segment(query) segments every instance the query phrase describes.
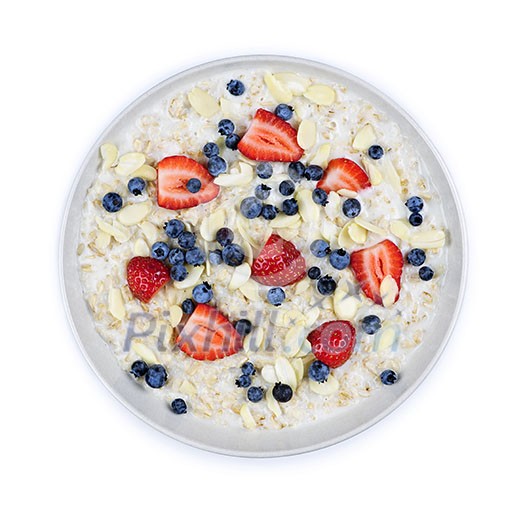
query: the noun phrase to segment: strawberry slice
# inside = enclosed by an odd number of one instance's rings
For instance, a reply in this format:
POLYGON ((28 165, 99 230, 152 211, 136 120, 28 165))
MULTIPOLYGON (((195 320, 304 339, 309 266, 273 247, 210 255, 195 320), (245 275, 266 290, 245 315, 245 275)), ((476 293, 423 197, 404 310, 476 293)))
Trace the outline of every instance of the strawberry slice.
MULTIPOLYGON (((385 240, 371 247, 356 251, 351 254, 350 266, 354 273, 365 295, 377 304, 382 305, 382 300, 380 292, 380 286, 383 279, 389 275, 396 281, 399 291, 403 265, 403 257, 399 248, 391 240, 385 240)), ((399 297, 399 292, 394 300, 397 301, 399 297)))
POLYGON ((311 332, 307 337, 312 347, 312 351, 316 358, 331 368, 339 367, 349 359, 353 351, 355 344, 355 329, 349 321, 336 320, 326 322, 321 325, 311 332))
POLYGON ((251 278, 262 284, 272 286, 286 286, 297 282, 303 278, 306 274, 306 264, 304 258, 292 242, 285 240, 276 234, 272 234, 269 238, 258 256, 254 261, 252 265, 252 273, 251 278))
POLYGON ((225 316, 216 309, 206 304, 198 304, 196 308, 189 318, 176 340, 176 343, 182 351, 191 357, 197 360, 211 360, 221 359, 227 356, 237 353, 242 347, 242 338, 225 316))
POLYGON ((193 207, 197 205, 211 201, 219 194, 220 188, 213 182, 213 178, 204 167, 194 160, 185 156, 171 156, 165 158, 158 163, 157 186, 157 201, 159 206, 171 210, 176 210, 193 207), (188 191, 186 185, 191 178, 196 178, 200 180, 201 184, 200 190, 196 193, 192 193, 188 191))
POLYGON ((238 144, 238 150, 247 157, 256 161, 269 161, 290 162, 297 161, 303 156, 303 149, 298 145, 297 138, 297 131, 288 123, 269 111, 262 109, 258 109, 254 117, 250 126, 238 144))
POLYGON ((133 258, 128 262, 127 269, 127 279, 128 285, 133 295, 142 302, 148 303, 161 287, 170 280, 170 273, 168 268, 159 260, 149 257, 142 257, 138 256, 133 258))
POLYGON ((368 176, 360 166, 352 160, 344 158, 338 158, 330 161, 327 168, 325 170, 323 178, 317 183, 317 187, 322 189, 327 192, 333 191, 337 191, 341 189, 347 189, 353 191, 358 192, 371 186, 368 176))

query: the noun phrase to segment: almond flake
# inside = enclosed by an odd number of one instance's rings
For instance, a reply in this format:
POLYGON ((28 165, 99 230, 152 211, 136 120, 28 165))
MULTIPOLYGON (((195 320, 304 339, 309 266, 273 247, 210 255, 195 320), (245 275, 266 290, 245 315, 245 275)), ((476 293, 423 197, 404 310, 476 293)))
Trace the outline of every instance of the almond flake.
POLYGON ((341 198, 336 192, 332 191, 328 194, 328 203, 325 207, 325 212, 328 217, 332 220, 338 217, 341 211, 341 198))
POLYGON ((353 242, 359 244, 363 244, 367 241, 368 232, 365 228, 361 226, 356 223, 352 223, 348 229, 348 233, 353 242))
POLYGON ((291 388, 295 390, 297 386, 297 380, 294 368, 291 365, 287 358, 281 357, 277 357, 275 364, 275 371, 279 382, 289 385, 291 388))
POLYGON ((204 266, 196 266, 191 268, 186 278, 182 281, 174 283, 175 288, 180 290, 188 288, 196 285, 204 271, 204 266))
POLYGON ((142 178, 147 181, 151 181, 156 180, 157 176, 157 172, 155 168, 149 165, 145 164, 140 167, 131 173, 130 177, 138 177, 142 178))
POLYGON ((328 106, 334 103, 336 98, 336 94, 333 88, 326 85, 320 84, 315 84, 308 87, 304 94, 307 99, 319 105, 328 106))
POLYGON ((104 252, 105 250, 109 245, 111 241, 111 237, 108 233, 98 229, 97 234, 95 241, 95 245, 97 249, 101 252, 104 252))
POLYGON ((370 159, 363 157, 362 160, 363 165, 369 177, 372 186, 379 185, 383 181, 383 177, 377 165, 370 159))
POLYGON ((255 352, 261 348, 264 342, 265 334, 264 330, 260 327, 256 327, 251 333, 244 338, 243 345, 244 350, 248 352, 249 351, 255 352))
POLYGON ((249 406, 245 403, 241 406, 240 410, 240 414, 243 421, 245 427, 249 429, 254 429, 257 425, 252 415, 249 406))
POLYGON ((199 229, 200 233, 204 240, 210 242, 215 241, 216 235, 218 230, 224 226, 226 218, 226 212, 222 209, 220 209, 215 211, 208 216, 203 219, 200 225, 199 229))
POLYGON ((311 353, 312 349, 311 348, 311 343, 305 338, 299 350, 295 356, 295 357, 300 358, 298 357, 303 357, 311 353))
POLYGON ((334 311, 338 319, 341 319, 351 321, 353 320, 355 316, 357 311, 361 305, 361 303, 357 297, 349 295, 349 293, 338 288, 335 292, 333 300, 334 307, 334 311))
POLYGON ((235 117, 239 115, 240 104, 232 101, 223 97, 219 100, 221 111, 222 109, 223 114, 229 117, 235 117))
POLYGON ((446 233, 442 230, 429 230, 425 231, 421 231, 413 233, 410 237, 410 242, 413 246, 424 249, 440 248, 443 247, 446 241, 446 233))
POLYGON ((286 228, 290 227, 302 219, 299 214, 297 214, 290 216, 280 213, 274 219, 270 221, 269 226, 272 228, 286 228))
POLYGON ((194 384, 193 384, 186 379, 184 379, 179 389, 180 392, 189 396, 193 395, 197 393, 197 389, 194 384))
POLYGON ((277 81, 287 87, 291 91, 294 96, 302 95, 310 85, 311 81, 308 79, 295 73, 289 72, 282 72, 280 73, 276 73, 274 76, 277 81))
POLYGON ((397 237, 403 241, 408 242, 410 241, 410 234, 411 230, 409 224, 404 220, 393 220, 390 224, 390 230, 393 235, 397 237))
POLYGON ((96 218, 96 222, 100 230, 114 237, 117 242, 122 243, 128 241, 131 237, 131 231, 125 227, 121 227, 110 224, 104 221, 100 218, 96 218))
POLYGON ((196 112, 203 117, 207 118, 211 117, 219 111, 219 105, 217 101, 207 92, 197 87, 196 86, 193 90, 188 93, 188 99, 191 105, 196 112))
POLYGON ((369 147, 373 145, 376 140, 376 134, 373 128, 370 124, 366 124, 357 132, 355 136, 352 144, 353 148, 359 151, 366 151, 369 147))
POLYGON ((347 189, 340 189, 336 192, 341 196, 342 196, 346 198, 356 198, 358 195, 358 193, 354 191, 347 189))
POLYGON ((143 233, 149 245, 153 245, 158 239, 158 230, 156 226, 152 223, 148 221, 144 221, 138 225, 143 233))
POLYGON ((129 348, 136 353, 140 357, 149 365, 160 363, 154 352, 146 345, 136 340, 133 340, 129 348))
POLYGON ((259 287, 258 283, 252 280, 248 280, 245 284, 239 287, 240 292, 248 299, 254 301, 260 301, 259 287))
POLYGON ((306 326, 312 326, 317 320, 320 314, 320 308, 315 306, 308 310, 305 314, 306 322, 306 326))
POLYGON ((283 349, 286 354, 291 357, 295 356, 299 351, 306 336, 304 327, 297 325, 291 327, 287 332, 284 339, 284 344, 283 349))
POLYGON ((100 154, 103 160, 102 167, 105 170, 115 166, 117 164, 118 156, 118 149, 114 144, 110 143, 106 143, 101 145, 100 150, 100 154))
POLYGON ((298 128, 297 137, 297 141, 300 147, 307 150, 315 145, 317 137, 317 130, 316 125, 314 121, 309 119, 304 119, 300 124, 298 128))
POLYGON ((266 73, 264 77, 264 81, 270 92, 276 101, 288 104, 292 101, 293 97, 291 90, 285 85, 281 82, 276 79, 271 73, 266 73))
POLYGON ((356 217, 354 220, 355 223, 368 231, 382 236, 386 236, 387 232, 383 229, 365 220, 364 220, 360 217, 356 217))
POLYGON ((132 226, 137 224, 141 222, 151 212, 152 206, 152 201, 146 201, 144 202, 136 203, 127 205, 120 210, 117 215, 117 218, 120 223, 125 226, 132 226))
POLYGON ((264 380, 268 383, 270 384, 274 384, 278 381, 277 374, 276 374, 274 366, 270 365, 265 365, 261 370, 261 375, 263 379, 264 380))
POLYGON ((116 173, 121 176, 128 176, 145 164, 146 157, 143 153, 135 152, 131 152, 125 154, 120 157, 118 164, 115 169, 116 173))
POLYGON ((322 396, 329 396, 335 393, 339 388, 339 382, 334 376, 330 374, 325 382, 321 383, 309 379, 309 387, 311 391, 322 396))
POLYGON ((254 178, 254 174, 252 166, 244 162, 240 162, 237 164, 237 168, 233 167, 229 172, 220 175, 214 179, 214 183, 219 186, 224 187, 232 187, 246 185, 250 184, 254 178))
POLYGON ((330 143, 325 143, 320 145, 316 153, 310 162, 310 164, 315 165, 321 166, 322 168, 326 168, 329 159, 331 148, 330 143))
POLYGON ((400 177, 390 158, 385 156, 379 160, 381 172, 386 182, 390 184, 396 193, 400 194, 402 190, 400 177))
POLYGON ((183 312, 180 306, 176 305, 172 305, 169 309, 169 315, 170 323, 173 328, 176 328, 179 324, 182 318, 183 312))
POLYGON ((235 267, 233 272, 231 278, 228 288, 231 290, 237 289, 247 283, 250 278, 251 274, 251 268, 249 264, 245 262, 239 266, 235 267))
MULTIPOLYGON (((268 388, 268 389, 265 395, 267 405, 269 409, 274 415, 278 417, 282 414, 282 410, 281 407, 277 401, 273 396, 272 392, 272 388, 268 388)), ((276 382, 272 382, 273 385, 276 382)))
POLYGON ((397 331, 394 327, 390 326, 383 329, 379 335, 377 343, 376 351, 380 352, 385 351, 391 349, 397 338, 397 331))
POLYGON ((399 293, 399 289, 396 282, 391 275, 386 275, 383 279, 380 285, 380 293, 382 300, 383 306, 387 308, 392 306, 395 302, 398 294, 399 293))
POLYGON ((291 364, 294 369, 296 374, 297 381, 299 384, 302 380, 304 376, 304 363, 302 359, 298 358, 291 360, 291 364))
POLYGON ((312 191, 308 189, 301 189, 296 193, 295 198, 297 202, 298 206, 299 213, 302 218, 305 222, 311 222, 315 223, 318 221, 320 214, 320 206, 316 204, 313 200, 312 195, 312 191))
POLYGON ((150 255, 150 251, 149 247, 145 241, 141 238, 137 238, 134 244, 133 250, 134 256, 139 256, 146 257, 150 255))
POLYGON ((108 299, 109 311, 113 317, 121 321, 125 318, 126 311, 122 294, 120 289, 114 288, 110 288, 108 294, 108 299))

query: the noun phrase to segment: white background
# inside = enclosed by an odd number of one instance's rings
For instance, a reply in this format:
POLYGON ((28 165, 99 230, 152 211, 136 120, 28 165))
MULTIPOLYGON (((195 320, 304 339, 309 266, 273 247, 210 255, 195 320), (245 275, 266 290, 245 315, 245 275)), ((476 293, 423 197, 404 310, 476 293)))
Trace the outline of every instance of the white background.
POLYGON ((516 512, 523 508, 523 471, 524 295, 523 228, 525 80, 523 76, 525 39, 517 2, 431 2, 382 1, 340 2, 229 1, 9 2, 3 6, 0 40, 2 69, 0 119, 2 162, 1 228, 2 360, 1 468, 2 512, 22 512, 169 511, 258 512, 406 512, 481 511, 516 512), (193 449, 165 437, 134 417, 107 392, 82 357, 67 325, 57 284, 58 232, 66 197, 76 171, 92 142, 117 113, 146 89, 181 69, 216 58, 250 53, 271 53, 301 56, 341 67, 374 84, 406 108, 429 134, 450 167, 464 204, 470 236, 470 276, 465 305, 456 331, 436 369, 414 395, 387 419, 354 439, 313 454, 273 460, 251 460, 224 457, 193 449))

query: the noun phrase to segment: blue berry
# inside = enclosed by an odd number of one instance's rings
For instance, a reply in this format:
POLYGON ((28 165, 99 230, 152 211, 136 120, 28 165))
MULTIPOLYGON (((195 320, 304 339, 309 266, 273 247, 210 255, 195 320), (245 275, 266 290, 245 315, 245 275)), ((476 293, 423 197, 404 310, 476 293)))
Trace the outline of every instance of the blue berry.
POLYGON ((187 270, 183 264, 178 264, 173 266, 172 266, 170 270, 170 275, 171 279, 177 282, 181 282, 181 281, 185 280, 188 275, 188 271, 187 270))
POLYGON ((267 186, 264 184, 260 184, 256 186, 255 191, 255 196, 260 200, 266 200, 270 195, 271 187, 267 186))
POLYGON ((151 252, 151 257, 152 257, 158 260, 165 260, 168 256, 170 249, 166 243, 164 242, 157 242, 152 245, 151 252))
POLYGON ((272 390, 272 394, 275 399, 276 400, 281 403, 285 403, 291 400, 293 394, 293 390, 289 385, 278 382, 274 386, 272 390))
POLYGON ((291 119, 293 115, 294 110, 292 106, 285 104, 278 104, 274 111, 275 115, 284 120, 287 121, 291 119))
POLYGON ((329 245, 326 241, 319 239, 317 239, 312 242, 310 246, 310 249, 313 255, 319 258, 325 257, 330 253, 330 249, 329 245))
POLYGON ((367 315, 361 320, 361 324, 363 331, 367 334, 372 335, 379 331, 381 327, 381 321, 379 317, 375 315, 367 315))
POLYGON ((211 264, 214 265, 218 265, 222 263, 222 251, 217 249, 210 252, 208 258, 211 264))
POLYGON ((262 209, 261 214, 262 217, 267 220, 271 220, 275 219, 278 213, 278 209, 274 206, 273 205, 265 204, 262 209))
POLYGON ((426 258, 426 254, 424 250, 418 248, 414 248, 409 251, 406 258, 408 263, 414 266, 420 266, 425 262, 426 258))
POLYGON ((160 388, 166 384, 167 378, 167 373, 164 367, 160 364, 156 364, 149 367, 145 375, 145 380, 148 386, 155 388, 160 388))
POLYGON ((252 362, 248 361, 241 366, 241 370, 242 374, 250 376, 255 374, 256 370, 255 371, 255 367, 252 362))
POLYGON ((204 145, 203 150, 204 155, 208 158, 219 155, 219 148, 217 144, 213 142, 209 142, 204 145))
POLYGON ((225 246, 232 243, 234 239, 234 234, 232 230, 227 227, 222 227, 217 231, 216 236, 216 240, 220 245, 224 247, 225 246))
POLYGON ((340 270, 344 269, 349 265, 350 261, 350 255, 343 249, 338 249, 330 253, 329 260, 331 265, 336 269, 340 270))
POLYGON ((290 180, 284 180, 286 181, 282 181, 279 185, 279 192, 284 196, 289 196, 293 194, 295 190, 295 186, 293 182, 290 180))
POLYGON ((289 164, 288 169, 288 174, 293 181, 296 182, 300 181, 304 176, 305 174, 305 169, 306 169, 303 163, 299 161, 297 161, 289 164))
POLYGON ((142 178, 138 177, 134 177, 129 180, 127 188, 135 196, 141 195, 144 190, 145 190, 146 186, 146 182, 142 178))
POLYGON ((200 180, 196 178, 193 178, 189 179, 186 185, 187 190, 191 193, 196 193, 200 190, 202 185, 200 180))
POLYGON ((357 199, 353 198, 349 198, 344 201, 342 208, 344 215, 350 218, 355 218, 360 214, 361 210, 361 204, 357 199))
POLYGON ((264 395, 264 391, 261 387, 255 386, 253 386, 248 389, 247 393, 247 397, 250 402, 256 403, 262 400, 262 399, 264 395))
POLYGON ((283 302, 285 298, 285 293, 283 289, 279 287, 274 287, 270 289, 269 289, 267 294, 267 298, 270 303, 275 306, 280 306, 283 302))
POLYGON ((188 314, 192 314, 195 309, 195 305, 192 299, 188 298, 182 302, 181 307, 183 313, 188 314))
POLYGON ((298 204, 296 200, 294 199, 288 199, 283 201, 282 208, 282 212, 286 215, 292 216, 298 213, 298 204))
POLYGON ((322 206, 326 206, 328 202, 328 194, 323 190, 319 188, 317 188, 312 191, 312 198, 314 202, 315 203, 322 206))
MULTIPOLYGON (((235 324, 235 328, 238 333, 242 336, 244 336, 248 334, 252 331, 252 323, 247 319, 239 319, 235 324)), ((249 373, 244 370, 244 364, 243 366, 243 373, 246 374, 252 374, 254 373, 249 373)), ((254 365, 250 363, 244 363, 249 364, 254 365)))
POLYGON ((414 196, 409 198, 405 204, 409 210, 410 211, 414 213, 418 213, 422 210, 424 206, 424 202, 421 198, 417 196, 414 196))
POLYGON ((235 126, 231 120, 227 119, 223 119, 219 121, 218 126, 218 131, 220 135, 226 136, 234 133, 235 127, 235 126))
POLYGON ((171 219, 164 225, 164 229, 167 236, 171 238, 178 238, 181 233, 182 233, 184 229, 184 225, 181 220, 175 219, 171 219))
POLYGON ((239 80, 235 79, 233 79, 228 82, 226 88, 231 95, 236 96, 241 96, 245 91, 245 87, 243 83, 239 80))
POLYGON ((268 162, 261 162, 257 164, 256 169, 257 176, 262 179, 266 179, 270 178, 273 174, 273 169, 272 165, 268 162))
POLYGON ((197 266, 204 264, 206 259, 206 256, 203 250, 197 247, 194 247, 186 252, 185 258, 188 265, 197 266))
POLYGON ((133 362, 130 369, 130 373, 136 378, 138 378, 143 377, 146 373, 148 369, 148 365, 143 361, 139 360, 133 362))
POLYGON ((319 267, 313 266, 308 269, 308 277, 313 280, 317 280, 320 276, 321 275, 321 271, 319 267))
POLYGON ((321 180, 324 174, 323 170, 320 166, 316 165, 309 165, 305 170, 305 178, 308 180, 317 181, 321 180))
POLYGON ((317 382, 322 383, 327 381, 330 372, 330 368, 324 363, 318 360, 314 360, 311 364, 308 371, 308 374, 311 379, 317 382))
POLYGON ((213 296, 213 292, 209 283, 205 282, 198 285, 193 288, 192 292, 192 296, 195 302, 202 304, 208 303, 212 300, 213 296))
POLYGON ((172 411, 176 414, 183 414, 187 413, 187 406, 185 400, 181 398, 175 398, 171 403, 171 407, 172 411))
POLYGON ((233 150, 237 150, 238 145, 241 139, 241 137, 237 134, 229 134, 225 139, 225 146, 230 149, 233 150))
POLYGON ((184 249, 190 249, 194 247, 195 246, 196 238, 194 234, 188 231, 183 231, 178 237, 178 242, 180 247, 184 249))
POLYGON ((327 275, 320 278, 317 283, 317 289, 320 294, 327 296, 333 294, 337 286, 335 281, 332 277, 327 275))
POLYGON ((257 217, 261 214, 262 206, 261 201, 254 196, 243 199, 240 205, 240 211, 245 218, 249 219, 253 219, 257 217))
POLYGON ((210 157, 208 161, 208 170, 209 174, 215 177, 225 172, 227 168, 227 164, 225 160, 221 157, 217 155, 213 155, 215 156, 210 157))
POLYGON ((179 248, 172 248, 169 253, 167 260, 170 265, 174 266, 178 264, 183 264, 185 260, 185 253, 179 248))
POLYGON ((394 370, 388 369, 381 372, 380 377, 381 382, 385 385, 392 385, 397 382, 398 378, 397 374, 394 370))
POLYGON ((384 151, 382 147, 378 145, 371 145, 368 150, 368 154, 371 159, 377 160, 382 158, 384 154, 384 151))
POLYGON ((418 212, 414 212, 410 214, 409 219, 409 223, 413 226, 419 226, 422 224, 423 220, 423 216, 418 212))
POLYGON ((434 275, 434 271, 429 267, 427 266, 422 266, 419 270, 419 275, 420 279, 424 281, 428 281, 432 279, 434 275))
POLYGON ((246 388, 250 387, 252 380, 250 376, 242 374, 239 377, 235 382, 235 385, 240 388, 246 388))
POLYGON ((235 244, 229 244, 224 247, 222 251, 222 256, 224 263, 230 266, 235 267, 241 265, 244 261, 245 255, 243 249, 239 245, 235 244))
POLYGON ((102 200, 102 204, 104 209, 108 212, 113 213, 119 211, 122 207, 123 203, 122 199, 120 195, 114 192, 109 193, 105 194, 102 200))

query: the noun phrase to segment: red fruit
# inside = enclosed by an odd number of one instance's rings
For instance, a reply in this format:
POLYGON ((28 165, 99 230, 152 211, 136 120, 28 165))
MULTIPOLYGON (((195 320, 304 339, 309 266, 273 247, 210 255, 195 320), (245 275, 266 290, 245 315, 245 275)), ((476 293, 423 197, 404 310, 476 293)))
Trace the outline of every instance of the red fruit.
POLYGON ((333 191, 337 191, 341 189, 346 189, 357 192, 362 190, 371 186, 368 176, 360 166, 352 160, 344 158, 338 158, 330 161, 327 168, 325 170, 323 178, 317 183, 317 187, 322 189, 328 192, 333 191))
POLYGON ((335 320, 326 322, 321 325, 310 333, 307 337, 312 347, 312 351, 316 358, 331 368, 339 367, 349 359, 353 351, 355 344, 355 329, 349 321, 335 320))
POLYGON ((297 161, 303 156, 303 149, 297 144, 297 132, 291 125, 274 114, 264 109, 258 109, 249 128, 242 138, 238 145, 238 150, 247 157, 256 161, 269 161, 290 162, 297 161))
POLYGON ((176 341, 182 351, 191 357, 197 360, 213 360, 220 359, 238 352, 242 347, 242 338, 225 316, 216 309, 206 304, 198 304, 196 308, 189 318, 176 341))
POLYGON ((172 156, 165 158, 158 163, 157 184, 157 199, 158 205, 167 209, 175 210, 193 207, 197 205, 211 201, 219 194, 220 189, 213 181, 213 179, 206 169, 193 159, 183 156, 172 156), (192 193, 187 190, 186 185, 190 178, 196 178, 200 180, 201 184, 201 189, 196 193, 192 193))
MULTIPOLYGON (((354 273, 365 295, 377 304, 382 305, 382 299, 380 293, 380 285, 383 279, 389 275, 395 280, 399 290, 403 264, 403 257, 401 252, 397 246, 390 240, 385 240, 371 247, 356 251, 351 254, 350 266, 354 273)), ((399 297, 399 292, 395 300, 396 302, 399 297)))
POLYGON ((282 238, 276 234, 272 234, 259 254, 252 264, 252 273, 251 278, 262 284, 272 286, 286 286, 297 282, 303 278, 306 274, 306 265, 305 260, 293 243, 282 238))
POLYGON ((159 260, 149 257, 141 257, 137 256, 132 258, 128 263, 127 268, 127 279, 128 285, 133 295, 141 301, 148 303, 161 287, 170 280, 170 273, 168 268, 159 260))

